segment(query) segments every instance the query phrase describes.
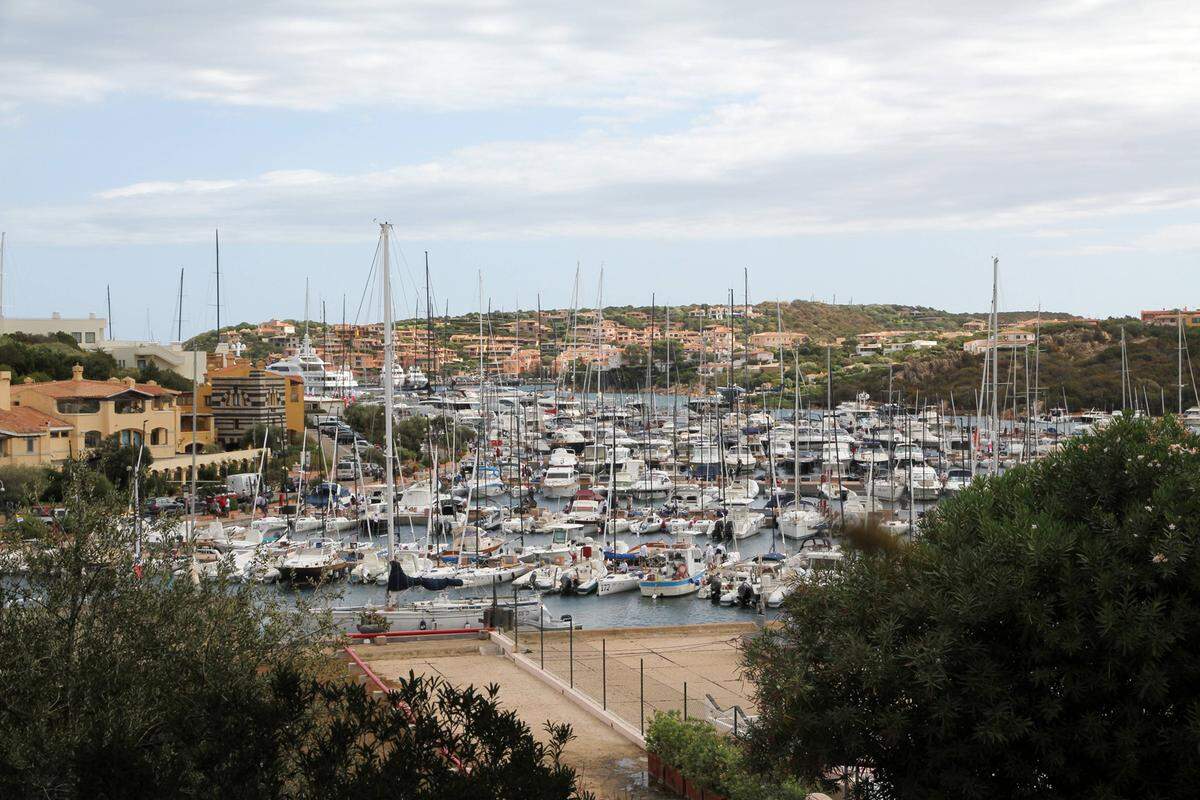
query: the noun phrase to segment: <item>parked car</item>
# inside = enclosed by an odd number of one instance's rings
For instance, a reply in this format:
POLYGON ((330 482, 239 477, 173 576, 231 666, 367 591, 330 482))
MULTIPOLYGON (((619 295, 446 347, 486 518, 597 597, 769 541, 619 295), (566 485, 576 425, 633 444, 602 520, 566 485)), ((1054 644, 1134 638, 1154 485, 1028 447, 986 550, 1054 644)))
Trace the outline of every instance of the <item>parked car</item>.
POLYGON ((186 506, 179 499, 172 497, 155 497, 147 501, 145 509, 147 514, 151 516, 158 516, 166 514, 180 514, 184 512, 186 506))

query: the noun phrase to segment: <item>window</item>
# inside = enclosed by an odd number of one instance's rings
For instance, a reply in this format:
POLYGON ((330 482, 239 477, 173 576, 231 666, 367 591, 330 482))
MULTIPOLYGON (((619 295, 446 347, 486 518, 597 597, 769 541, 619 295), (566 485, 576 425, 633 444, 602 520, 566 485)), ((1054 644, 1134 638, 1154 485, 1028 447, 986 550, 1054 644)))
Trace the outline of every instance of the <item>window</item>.
POLYGON ((35 452, 35 440, 32 438, 28 438, 26 441, 26 453, 31 454, 35 452))
POLYGON ((58 413, 65 414, 79 414, 98 413, 100 410, 100 401, 96 399, 90 399, 73 398, 69 399, 61 399, 57 401, 56 406, 58 413))
POLYGON ((154 428, 151 433, 151 445, 166 445, 168 442, 168 438, 169 434, 167 428, 154 428))
POLYGON ((119 443, 123 446, 128 446, 139 447, 142 442, 142 431, 135 429, 126 429, 119 432, 118 437, 119 443))
POLYGON ((90 448, 94 448, 99 446, 101 442, 102 436, 101 432, 97 430, 90 430, 85 433, 84 438, 84 446, 90 448))
POLYGON ((137 414, 144 413, 145 409, 145 403, 140 399, 120 399, 115 401, 114 406, 115 412, 119 414, 137 414))
POLYGON ((77 343, 82 343, 83 339, 83 335, 82 332, 72 332, 72 336, 77 343))
POLYGON ((84 341, 87 343, 96 343, 96 334, 93 332, 85 332, 84 337, 84 341))

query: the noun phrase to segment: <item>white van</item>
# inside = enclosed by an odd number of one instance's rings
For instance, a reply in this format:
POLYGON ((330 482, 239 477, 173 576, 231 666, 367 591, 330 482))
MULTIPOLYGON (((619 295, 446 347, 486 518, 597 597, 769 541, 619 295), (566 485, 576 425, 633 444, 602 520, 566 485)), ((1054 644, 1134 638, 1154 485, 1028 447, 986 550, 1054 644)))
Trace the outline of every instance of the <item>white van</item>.
POLYGON ((241 474, 231 474, 226 477, 226 487, 228 491, 242 497, 254 497, 258 494, 258 490, 260 485, 259 473, 243 473, 241 474))

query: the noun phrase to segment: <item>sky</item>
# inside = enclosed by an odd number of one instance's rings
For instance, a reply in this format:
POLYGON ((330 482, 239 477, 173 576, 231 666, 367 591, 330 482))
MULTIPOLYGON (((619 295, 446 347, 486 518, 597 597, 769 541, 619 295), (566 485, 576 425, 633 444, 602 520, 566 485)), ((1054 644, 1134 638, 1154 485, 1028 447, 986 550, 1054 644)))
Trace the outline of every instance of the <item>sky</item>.
POLYGON ((175 339, 179 270, 184 269, 183 337, 215 323, 214 229, 221 230, 222 322, 303 316, 307 279, 313 317, 374 319, 367 297, 380 220, 394 224, 398 313, 419 309, 426 251, 437 308, 463 314, 485 303, 499 309, 569 306, 579 264, 582 306, 596 305, 602 266, 604 304, 721 302, 748 270, 751 302, 791 298, 928 305, 957 311, 984 310, 990 301, 992 256, 1000 257, 1001 309, 1046 309, 1102 317, 1200 302, 1200 3, 1167 1, 951 2, 620 2, 295 0, 291 2, 0 0, 0 229, 7 233, 3 308, 9 316, 105 314, 105 287, 111 287, 114 333, 121 338, 175 339))

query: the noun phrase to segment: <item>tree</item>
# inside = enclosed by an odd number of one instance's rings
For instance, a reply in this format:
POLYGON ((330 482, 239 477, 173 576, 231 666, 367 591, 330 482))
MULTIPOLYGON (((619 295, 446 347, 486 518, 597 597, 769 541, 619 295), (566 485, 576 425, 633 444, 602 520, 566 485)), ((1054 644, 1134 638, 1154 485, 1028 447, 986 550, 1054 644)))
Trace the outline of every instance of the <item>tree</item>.
POLYGON ((0 505, 9 509, 22 505, 27 505, 42 499, 50 485, 49 469, 42 467, 7 465, 0 468, 0 505))
POLYGON ((140 462, 139 480, 145 480, 153 460, 148 448, 144 449, 134 445, 121 445, 118 434, 114 434, 101 441, 100 445, 90 451, 87 458, 88 464, 119 490, 124 490, 129 487, 134 468, 140 462))
POLYGON ((1171 419, 1153 422, 1122 418, 1094 436, 1069 442, 1059 454, 974 485, 930 514, 920 539, 913 546, 861 548, 836 575, 803 585, 789 598, 780 628, 766 631, 744 653, 762 714, 754 732, 754 750, 761 762, 780 760, 800 776, 817 777, 845 766, 869 767, 874 779, 856 787, 862 796, 908 798, 955 797, 1193 797, 1200 772, 1200 545, 1200 441, 1171 419))
POLYGON ((499 709, 495 694, 410 676, 386 699, 374 698, 348 679, 329 679, 329 651, 338 642, 327 617, 250 583, 187 580, 187 561, 175 549, 184 545, 166 529, 166 545, 144 543, 141 560, 135 560, 131 527, 119 523, 120 499, 84 464, 72 461, 65 470, 66 515, 59 530, 30 517, 3 530, 3 551, 23 558, 27 568, 23 582, 0 582, 0 794, 7 798, 197 797, 202 798, 396 798, 521 797, 562 799, 576 797, 575 773, 558 759, 572 732, 565 726, 550 726, 547 743, 538 743, 514 713, 499 709))

